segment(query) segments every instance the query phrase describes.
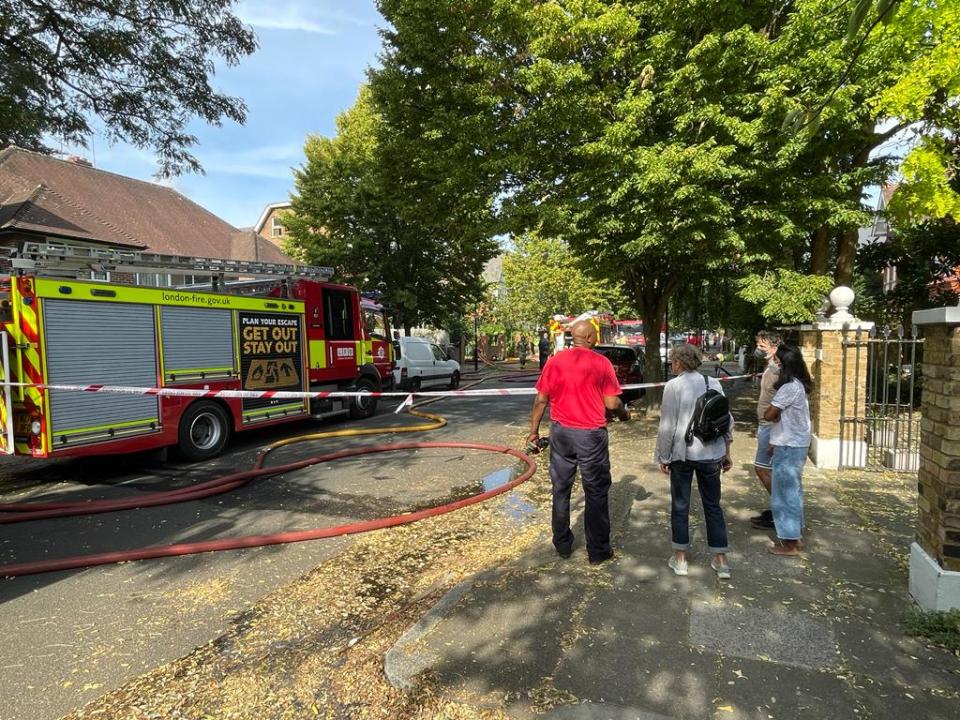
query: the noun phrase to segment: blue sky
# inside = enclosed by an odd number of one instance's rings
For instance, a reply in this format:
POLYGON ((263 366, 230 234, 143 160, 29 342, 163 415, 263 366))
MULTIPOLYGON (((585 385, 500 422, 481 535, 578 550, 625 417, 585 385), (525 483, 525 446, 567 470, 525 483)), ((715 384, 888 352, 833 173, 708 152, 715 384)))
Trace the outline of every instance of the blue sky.
MULTIPOLYGON (((384 24, 371 0, 243 0, 235 6, 235 13, 255 30, 261 47, 255 54, 244 59, 239 66, 219 70, 213 80, 214 87, 245 100, 249 115, 243 127, 230 122, 219 128, 196 122, 190 129, 200 141, 193 151, 205 169, 206 175, 186 174, 166 183, 236 227, 253 226, 267 203, 287 200, 293 184, 291 168, 303 163, 303 146, 308 133, 334 134, 336 116, 353 104, 368 67, 374 63, 381 44, 376 30, 384 24)), ((102 137, 95 137, 93 147, 81 152, 100 168, 145 180, 153 180, 157 167, 151 152, 123 145, 108 146, 102 137)))

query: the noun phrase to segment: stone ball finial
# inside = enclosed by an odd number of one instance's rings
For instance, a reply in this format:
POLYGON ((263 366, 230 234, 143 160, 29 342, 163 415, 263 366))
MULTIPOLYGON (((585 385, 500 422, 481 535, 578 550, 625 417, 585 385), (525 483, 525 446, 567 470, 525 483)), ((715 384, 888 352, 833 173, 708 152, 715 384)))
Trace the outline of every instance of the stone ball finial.
POLYGON ((829 299, 835 310, 831 317, 831 321, 848 321, 856 319, 849 313, 849 308, 852 304, 855 298, 855 294, 852 289, 846 286, 838 286, 832 290, 829 295, 829 299))

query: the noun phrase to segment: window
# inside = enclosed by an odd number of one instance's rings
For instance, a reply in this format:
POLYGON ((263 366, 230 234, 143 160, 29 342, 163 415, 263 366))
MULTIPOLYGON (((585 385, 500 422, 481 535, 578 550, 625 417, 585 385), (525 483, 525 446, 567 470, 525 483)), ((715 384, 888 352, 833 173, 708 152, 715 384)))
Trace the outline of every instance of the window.
POLYGON ((274 237, 280 237, 284 235, 285 229, 280 218, 278 216, 274 215, 272 219, 271 235, 274 237))
POLYGON ((385 320, 383 312, 364 308, 363 313, 365 329, 370 336, 380 339, 387 339, 387 333, 385 320))
POLYGON ((350 340, 354 339, 351 295, 346 292, 330 290, 324 290, 324 302, 325 336, 327 340, 350 340))
POLYGON ((95 271, 90 271, 90 279, 97 281, 110 281, 110 271, 103 271, 99 272, 95 271))
POLYGON ((598 353, 605 356, 613 363, 618 363, 635 362, 637 358, 635 351, 627 347, 605 348, 595 348, 598 353))
POLYGON ((440 347, 436 345, 431 345, 432 350, 433 354, 435 360, 443 361, 447 359, 446 355, 440 347))
POLYGON ((158 287, 169 287, 171 284, 171 275, 164 273, 137 273, 136 278, 136 285, 158 287))
POLYGON ((180 287, 210 284, 210 276, 205 275, 187 274, 173 274, 169 275, 170 281, 170 285, 174 287, 180 287))

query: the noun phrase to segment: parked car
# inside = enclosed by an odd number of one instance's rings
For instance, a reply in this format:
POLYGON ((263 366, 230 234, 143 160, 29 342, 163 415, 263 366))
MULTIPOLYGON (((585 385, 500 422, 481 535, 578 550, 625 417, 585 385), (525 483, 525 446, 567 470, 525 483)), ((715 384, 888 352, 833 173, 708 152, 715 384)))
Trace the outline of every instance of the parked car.
POLYGON ((449 358, 446 352, 437 345, 424 338, 411 336, 402 336, 394 342, 395 359, 394 384, 402 390, 415 391, 428 386, 444 385, 452 389, 458 388, 460 381, 460 366, 458 362, 449 358))
MULTIPOLYGON (((642 383, 644 379, 643 372, 643 357, 636 347, 617 345, 597 345, 594 350, 608 358, 613 365, 617 378, 621 385, 642 383)), ((642 389, 637 390, 629 390, 622 393, 621 398, 626 402, 642 397, 646 391, 642 389)))

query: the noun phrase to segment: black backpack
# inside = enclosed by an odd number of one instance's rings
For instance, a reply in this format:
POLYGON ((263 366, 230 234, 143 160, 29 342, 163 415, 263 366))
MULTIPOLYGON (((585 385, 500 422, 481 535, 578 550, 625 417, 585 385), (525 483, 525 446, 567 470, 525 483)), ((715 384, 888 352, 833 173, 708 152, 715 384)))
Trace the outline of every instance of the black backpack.
POLYGON ((723 436, 730 430, 730 411, 728 398, 720 392, 710 388, 708 378, 703 376, 706 390, 697 400, 692 418, 686 432, 685 439, 687 445, 692 444, 694 436, 706 443, 717 439, 723 436))

